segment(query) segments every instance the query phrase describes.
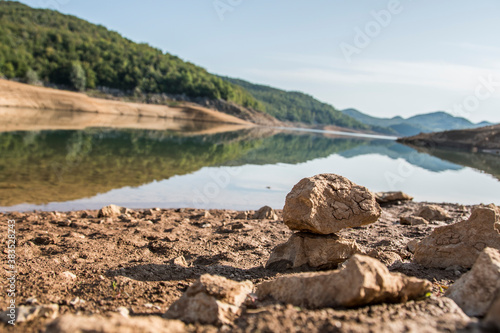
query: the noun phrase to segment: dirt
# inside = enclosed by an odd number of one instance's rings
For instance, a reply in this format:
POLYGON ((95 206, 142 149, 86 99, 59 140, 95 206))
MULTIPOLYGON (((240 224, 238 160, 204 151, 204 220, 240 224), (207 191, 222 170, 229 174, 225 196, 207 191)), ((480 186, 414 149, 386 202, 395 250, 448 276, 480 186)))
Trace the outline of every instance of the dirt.
MULTIPOLYGON (((59 315, 67 313, 93 315, 114 312, 120 307, 128 308, 132 316, 142 315, 161 316, 202 273, 217 274, 237 281, 248 280, 258 283, 289 272, 277 272, 265 269, 264 266, 273 248, 288 239, 292 233, 282 222, 282 211, 277 211, 278 220, 237 219, 239 212, 229 210, 171 209, 134 210, 117 217, 98 217, 98 211, 7 213, 0 213, 0 233, 7 237, 8 220, 16 220, 17 304, 59 304, 59 315), (65 276, 64 271, 77 275, 75 279, 65 276)), ((395 327, 411 327, 421 322, 438 331, 453 331, 464 328, 465 324, 456 319, 442 296, 447 287, 466 271, 458 267, 444 270, 427 268, 411 263, 413 254, 406 248, 409 241, 422 239, 437 226, 456 222, 468 218, 472 207, 449 204, 438 204, 451 214, 452 220, 416 226, 399 225, 399 216, 409 214, 426 203, 407 202, 383 207, 382 217, 375 224, 339 232, 343 237, 354 239, 371 255, 379 258, 393 271, 430 280, 433 284, 433 296, 427 300, 391 305, 386 304, 369 306, 356 309, 333 309, 307 310, 280 304, 256 303, 248 307, 232 327, 222 326, 219 331, 284 331, 289 332, 302 331, 321 332, 328 331, 349 332, 386 331, 395 327)), ((0 332, 42 332, 50 319, 38 318, 33 321, 12 326, 0 322, 0 332)), ((0 298, 0 310, 6 310, 9 301, 3 288, 0 298)), ((190 325, 189 331, 216 331, 218 328, 190 325)), ((7 281, 7 269, 1 269, 0 274, 2 281, 7 281)), ((1 249, 2 255, 7 256, 6 242, 2 242, 1 249)))
POLYGON ((178 106, 154 105, 150 104, 130 103, 112 100, 93 98, 81 93, 60 90, 24 84, 0 79, 0 90, 2 93, 0 97, 0 106, 5 107, 26 109, 45 110, 89 112, 95 114, 104 114, 128 116, 192 120, 236 124, 251 125, 251 123, 230 115, 203 107, 193 103, 178 103, 178 106))

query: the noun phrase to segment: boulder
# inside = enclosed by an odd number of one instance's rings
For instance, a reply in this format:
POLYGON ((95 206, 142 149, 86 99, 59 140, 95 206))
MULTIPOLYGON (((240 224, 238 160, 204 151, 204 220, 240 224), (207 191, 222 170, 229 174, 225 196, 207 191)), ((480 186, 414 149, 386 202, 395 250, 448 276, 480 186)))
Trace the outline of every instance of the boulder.
POLYGON ((119 216, 123 214, 126 214, 131 212, 131 210, 127 209, 128 208, 118 206, 113 204, 111 204, 100 209, 98 213, 98 217, 110 217, 119 216))
POLYGON ((215 325, 219 325, 232 323, 241 313, 241 306, 246 299, 247 295, 251 293, 253 289, 253 285, 250 281, 238 282, 230 280, 220 276, 214 276, 206 274, 200 277, 196 282, 192 284, 180 298, 170 306, 169 310, 165 313, 164 317, 170 319, 178 319, 188 323, 197 323, 215 325))
POLYGON ((392 203, 400 201, 409 201, 413 200, 413 197, 412 197, 407 194, 400 191, 393 191, 391 192, 379 192, 375 193, 375 195, 376 199, 379 204, 383 204, 392 203))
POLYGON ((421 217, 415 216, 408 216, 404 217, 400 217, 400 224, 403 225, 412 225, 410 226, 417 225, 422 225, 429 224, 429 221, 421 217))
POLYGON ((432 290, 432 285, 429 281, 403 275, 399 273, 390 273, 384 264, 375 259, 367 256, 356 254, 345 263, 343 269, 339 270, 324 272, 302 273, 293 275, 283 276, 271 281, 264 282, 256 286, 256 293, 260 300, 270 297, 279 302, 288 303, 296 306, 308 308, 339 307, 354 307, 385 302, 393 303, 398 302, 404 302, 422 297, 432 290))
POLYGON ((300 232, 292 235, 286 243, 277 246, 273 250, 265 268, 280 271, 292 268, 298 268, 302 267, 307 268, 328 269, 335 268, 353 255, 362 251, 354 240, 349 240, 341 238, 335 234, 329 235, 320 235, 300 232))
POLYGON ((355 184, 346 178, 335 174, 322 174, 303 179, 295 185, 287 196, 283 212, 283 221, 290 229, 320 234, 333 234, 345 228, 357 227, 369 224, 377 221, 381 214, 381 209, 374 196, 367 188, 355 184))
POLYGON ((129 317, 118 314, 113 314, 109 317, 97 316, 81 316, 70 314, 65 314, 49 324, 46 329, 45 333, 78 333, 89 332, 112 333, 134 333, 138 332, 145 333, 183 333, 188 331, 183 323, 177 320, 168 320, 155 316, 146 316, 129 317))
POLYGON ((268 206, 264 206, 254 213, 256 214, 253 215, 253 219, 260 219, 260 220, 264 219, 273 220, 277 220, 278 218, 277 214, 275 212, 272 208, 268 206))
POLYGON ((417 211, 415 215, 419 217, 423 218, 428 221, 442 221, 450 219, 451 217, 446 210, 445 210, 439 206, 435 205, 426 205, 417 210, 417 211))
POLYGON ((493 304, 497 296, 500 296, 500 251, 490 248, 486 248, 481 253, 474 264, 471 270, 460 277, 454 284, 450 286, 445 295, 455 301, 468 316, 484 316, 493 304))
POLYGON ((500 214, 497 207, 492 206, 482 206, 474 208, 469 220, 460 222, 450 225, 435 228, 430 235, 417 244, 414 254, 414 260, 415 262, 427 267, 446 268, 450 266, 461 266, 465 268, 470 268, 474 263, 481 252, 484 248, 489 247, 500 249, 500 234, 498 230, 498 222, 500 218, 500 214))

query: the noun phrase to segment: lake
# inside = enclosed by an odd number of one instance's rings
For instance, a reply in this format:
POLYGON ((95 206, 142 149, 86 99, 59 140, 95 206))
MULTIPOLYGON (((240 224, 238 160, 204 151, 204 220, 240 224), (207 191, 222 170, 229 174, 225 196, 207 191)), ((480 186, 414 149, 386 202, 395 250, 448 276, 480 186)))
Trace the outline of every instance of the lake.
POLYGON ((348 136, 333 132, 317 132, 262 128, 215 129, 205 124, 198 126, 181 123, 164 130, 140 128, 126 129, 95 127, 84 129, 48 129, 49 125, 34 128, 21 126, 14 131, 3 130, 0 134, 0 211, 55 210, 62 211, 100 208, 111 203, 131 208, 179 208, 183 207, 204 208, 220 208, 242 210, 257 209, 265 205, 282 209, 286 195, 300 179, 320 173, 337 173, 373 191, 386 191, 401 190, 415 197, 416 201, 447 202, 466 204, 493 203, 500 204, 500 157, 444 150, 419 151, 397 143, 391 138, 348 136))

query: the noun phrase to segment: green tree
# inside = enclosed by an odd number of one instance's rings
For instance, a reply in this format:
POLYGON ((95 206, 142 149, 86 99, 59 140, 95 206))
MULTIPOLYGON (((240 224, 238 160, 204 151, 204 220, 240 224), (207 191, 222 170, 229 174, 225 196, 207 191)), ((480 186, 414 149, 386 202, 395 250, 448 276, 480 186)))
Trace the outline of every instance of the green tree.
POLYGON ((27 69, 25 76, 25 81, 26 83, 35 85, 40 83, 40 81, 37 72, 30 68, 27 69))
POLYGON ((76 90, 80 91, 84 91, 86 87, 86 76, 85 71, 80 63, 72 63, 71 67, 70 76, 70 81, 72 85, 76 90))

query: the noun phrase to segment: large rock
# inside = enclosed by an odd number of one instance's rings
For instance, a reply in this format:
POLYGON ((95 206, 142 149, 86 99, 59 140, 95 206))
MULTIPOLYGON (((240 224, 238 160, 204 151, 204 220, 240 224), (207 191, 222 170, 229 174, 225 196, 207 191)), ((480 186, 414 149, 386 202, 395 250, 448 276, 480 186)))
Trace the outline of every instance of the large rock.
POLYGON ((291 268, 296 268, 303 267, 307 268, 328 269, 335 268, 340 264, 355 254, 362 252, 357 243, 353 240, 344 239, 334 234, 330 235, 320 235, 300 232, 293 234, 287 242, 276 247, 273 251, 266 265, 266 268, 279 271, 291 268))
POLYGON ((65 314, 49 324, 46 329, 45 333, 85 333, 89 332, 102 333, 134 333, 138 332, 145 333, 181 333, 188 332, 182 322, 177 320, 168 320, 155 316, 129 318, 118 314, 114 314, 109 317, 97 316, 79 316, 71 314, 65 314))
POLYGON ((355 184, 346 178, 335 174, 321 174, 309 178, 305 178, 295 185, 287 196, 283 212, 283 221, 290 229, 321 234, 330 234, 335 233, 345 228, 357 227, 375 222, 380 217, 381 209, 374 196, 367 188, 355 184))
POLYGON ((182 296, 175 302, 171 306, 164 316, 170 319, 179 319, 185 322, 217 325, 228 324, 233 322, 241 313, 241 306, 244 302, 248 294, 252 292, 253 288, 253 284, 249 281, 240 282, 232 281, 220 276, 214 276, 206 274, 200 277, 199 280, 192 284, 182 296))
POLYGON ((435 205, 426 205, 418 209, 418 210, 415 215, 424 219, 428 221, 436 221, 434 220, 442 221, 450 219, 451 217, 448 212, 439 206, 435 205))
POLYGON ((414 198, 407 194, 400 191, 394 191, 392 192, 379 192, 375 193, 375 195, 376 199, 379 204, 385 204, 392 203, 400 201, 410 201, 414 198))
POLYGON ((264 282, 257 286, 257 295, 261 300, 270 296, 277 301, 291 304, 302 307, 311 308, 336 307, 353 307, 384 302, 401 302, 422 297, 432 289, 432 284, 428 281, 406 276, 398 273, 390 273, 384 264, 375 259, 362 255, 357 254, 347 261, 344 268, 340 270, 324 272, 304 273, 280 277, 272 281, 264 282))
POLYGON ((469 272, 463 275, 454 284, 450 286, 445 295, 455 301, 468 316, 484 316, 492 305, 495 299, 500 293, 500 253, 497 249, 486 248, 479 256, 469 272))
POLYGON ((472 266, 481 252, 486 247, 490 247, 500 249, 500 234, 498 230, 500 215, 497 207, 492 205, 485 207, 478 207, 474 209, 468 221, 464 221, 449 225, 435 228, 433 232, 416 245, 414 261, 427 267, 445 268, 456 265, 468 268, 472 266))

